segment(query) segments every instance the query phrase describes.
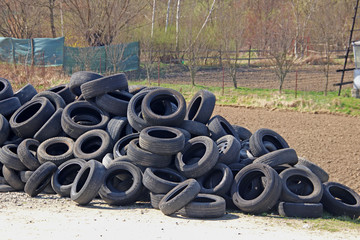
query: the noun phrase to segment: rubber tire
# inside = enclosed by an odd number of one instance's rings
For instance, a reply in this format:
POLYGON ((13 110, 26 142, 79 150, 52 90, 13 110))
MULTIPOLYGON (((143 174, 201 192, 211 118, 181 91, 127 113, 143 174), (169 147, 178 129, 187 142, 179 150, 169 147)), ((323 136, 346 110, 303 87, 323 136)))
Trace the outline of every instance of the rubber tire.
POLYGON ((295 166, 295 167, 301 165, 306 167, 312 171, 316 176, 318 176, 322 183, 327 182, 329 179, 329 174, 319 166, 303 157, 299 157, 298 159, 298 163, 295 166))
POLYGON ((215 218, 219 218, 224 216, 226 211, 226 203, 223 197, 211 194, 206 194, 200 193, 193 200, 181 209, 180 209, 178 213, 182 216, 192 218, 199 218, 204 219, 215 218))
POLYGON ((54 92, 50 91, 42 91, 35 95, 33 98, 34 99, 38 98, 43 97, 49 100, 55 109, 64 108, 65 108, 66 104, 63 98, 58 94, 54 92))
POLYGON ((34 172, 35 171, 21 171, 19 172, 20 180, 24 183, 26 183, 30 177, 34 172))
POLYGON ((65 103, 66 104, 68 104, 74 101, 76 96, 71 92, 69 86, 66 84, 62 84, 53 87, 49 89, 46 90, 49 91, 56 93, 60 96, 61 96, 65 103))
POLYGON ((104 77, 103 76, 94 72, 88 71, 79 71, 72 74, 69 83, 69 88, 71 92, 77 96, 80 96, 81 94, 81 90, 80 86, 85 83, 100 78, 104 77))
POLYGON ((22 105, 29 101, 37 94, 37 90, 29 83, 28 83, 16 92, 14 93, 14 97, 17 97, 22 105))
POLYGON ((70 195, 71 200, 75 201, 80 205, 86 205, 90 203, 97 195, 100 188, 104 182, 104 180, 106 169, 101 163, 95 160, 91 160, 84 164, 76 176, 73 183, 71 188, 70 195))
POLYGON ((40 163, 42 164, 49 161, 49 162, 53 162, 56 166, 59 166, 64 162, 73 158, 74 141, 70 138, 66 137, 55 137, 49 139, 45 141, 40 144, 37 150, 37 156, 40 163))
POLYGON ((172 169, 168 168, 147 168, 144 173, 143 180, 143 185, 151 192, 157 194, 165 194, 169 192, 169 191, 180 183, 186 180, 186 178, 184 177, 178 172, 172 169))
POLYGON ((170 165, 172 161, 172 156, 170 155, 161 155, 153 153, 143 149, 139 146, 139 139, 134 139, 129 142, 127 149, 127 155, 131 160, 134 164, 146 167, 156 167, 161 168, 166 167, 170 165))
POLYGON ((266 212, 270 210, 275 206, 279 199, 281 194, 282 189, 281 180, 279 176, 276 171, 269 166, 265 164, 258 163, 254 163, 247 166, 242 169, 238 173, 235 177, 231 190, 231 194, 233 199, 234 204, 242 211, 246 213, 255 214, 260 214, 266 212), (245 200, 244 196, 246 193, 247 186, 254 180, 254 176, 256 178, 265 177, 266 183, 263 190, 256 195, 249 196, 245 200), (243 191, 240 194, 239 191, 243 191))
POLYGON ((155 209, 158 209, 159 211, 159 204, 161 200, 165 195, 166 194, 158 194, 150 192, 150 202, 151 206, 155 209))
POLYGON ((132 133, 134 134, 127 135, 118 140, 114 145, 113 150, 113 154, 114 158, 115 158, 127 155, 127 149, 128 145, 132 140, 140 138, 139 137, 140 133, 132 133))
MULTIPOLYGON (((129 162, 123 161, 117 161, 112 163, 106 171, 104 178, 104 183, 99 190, 99 194, 102 199, 110 205, 114 205, 119 206, 127 205, 135 203, 140 197, 143 194, 142 176, 140 169, 133 164, 129 162), (119 189, 114 186, 111 182, 116 178, 119 173, 123 174, 125 171, 131 175, 131 182, 132 182, 130 187, 126 186, 125 189, 119 189)), ((121 182, 125 181, 129 178, 125 179, 121 179, 121 182)))
POLYGON ((238 137, 237 133, 230 123, 223 117, 219 115, 216 115, 209 120, 208 124, 208 128, 210 132, 210 137, 215 141, 216 141, 220 138, 226 135, 231 135, 235 137, 236 139, 240 141, 238 137))
POLYGON ((218 160, 219 156, 219 152, 217 148, 216 144, 211 138, 204 136, 199 136, 189 140, 186 144, 182 151, 177 154, 175 160, 175 165, 179 172, 188 178, 196 178, 201 176, 205 174, 211 170, 216 164, 218 160))
POLYGON ((85 99, 89 99, 117 90, 128 90, 128 84, 126 75, 123 73, 120 73, 100 78, 84 83, 80 86, 81 92, 85 99))
POLYGON ((206 90, 199 90, 193 97, 190 101, 189 105, 188 105, 185 117, 185 120, 190 120, 199 122, 205 124, 208 122, 213 112, 215 105, 216 99, 215 95, 211 92, 206 90))
POLYGON ((7 184, 11 186, 13 188, 18 191, 22 191, 24 188, 25 184, 21 181, 19 173, 20 172, 9 168, 4 165, 2 168, 2 173, 7 184))
POLYGON ((111 118, 107 125, 106 130, 109 134, 111 138, 113 143, 115 143, 121 138, 125 135, 124 132, 125 127, 128 123, 128 121, 126 117, 114 116, 116 117, 111 118))
POLYGON ((0 78, 0 100, 13 97, 13 90, 10 81, 4 78, 0 78))
POLYGON ((322 197, 323 193, 323 189, 322 184, 319 178, 314 174, 310 171, 305 170, 296 168, 288 168, 283 170, 279 175, 282 181, 282 191, 281 195, 280 200, 286 202, 309 203, 319 203, 322 197), (298 182, 309 185, 310 183, 312 186, 312 190, 310 193, 304 190, 304 186, 300 186, 300 189, 291 189, 291 185, 288 184, 295 180, 295 184, 298 182))
POLYGON ((84 165, 85 165, 86 161, 82 159, 78 159, 76 158, 67 161, 61 164, 56 170, 52 176, 51 181, 51 185, 54 191, 58 194, 63 197, 70 197, 70 193, 72 185, 77 174, 84 165))
POLYGON ((178 127, 181 128, 182 128, 186 130, 190 133, 192 137, 201 136, 210 136, 210 133, 208 127, 204 124, 199 122, 188 120, 184 120, 180 126, 178 127))
POLYGON ((342 184, 334 182, 327 182, 323 183, 324 191, 321 201, 326 211, 336 216, 347 216, 351 218, 356 219, 360 216, 360 196, 352 189, 342 184))
POLYGON ((184 148, 185 144, 185 137, 181 131, 175 128, 162 126, 152 126, 144 129, 140 132, 139 139, 139 144, 142 149, 149 151, 156 154, 163 155, 172 155, 176 154, 184 148))
POLYGON ((18 137, 23 138, 32 138, 36 132, 40 129, 51 116, 55 111, 55 109, 49 101, 45 98, 41 97, 42 98, 37 98, 30 101, 21 106, 18 110, 14 112, 9 121, 11 128, 18 137))
POLYGON ((129 85, 129 93, 133 95, 134 95, 143 90, 147 88, 147 86, 141 85, 129 85))
POLYGON ((39 141, 40 142, 42 142, 50 138, 58 136, 62 131, 61 122, 61 118, 63 110, 64 109, 60 108, 55 111, 55 112, 44 124, 35 134, 33 138, 39 141))
POLYGON ((28 180, 25 185, 24 190, 30 197, 34 197, 36 196, 44 190, 50 182, 52 174, 56 171, 57 167, 54 163, 50 162, 47 162, 43 164, 36 170, 35 170, 28 180))
POLYGON ((109 168, 110 164, 114 161, 114 158, 112 153, 107 153, 103 158, 101 162, 102 162, 102 164, 106 167, 104 168, 109 168))
POLYGON ((21 106, 21 104, 18 98, 16 97, 11 97, 9 98, 5 98, 7 99, 0 100, 0 114, 8 118, 12 116, 21 106))
POLYGON ((63 112, 61 120, 61 124, 62 128, 66 134, 75 139, 84 133, 90 130, 97 129, 105 129, 109 120, 109 115, 97 107, 88 102, 84 101, 78 101, 70 104, 66 106, 63 112), (96 124, 88 125, 79 124, 72 119, 78 115, 85 115, 83 114, 95 117, 98 121, 96 124))
POLYGON ((209 194, 213 194, 221 196, 225 195, 230 189, 232 185, 234 177, 230 168, 226 165, 222 163, 217 163, 211 170, 211 171, 197 179, 197 180, 201 186, 201 193, 209 194), (220 176, 219 174, 220 171, 220 176))
POLYGON ((219 158, 218 162, 223 163, 227 165, 238 162, 239 158, 239 154, 241 149, 241 145, 240 141, 235 138, 234 136, 230 135, 226 135, 222 137, 221 137, 216 141, 217 147, 219 151, 219 158))
POLYGON ((156 126, 168 126, 177 127, 181 125, 184 120, 186 112, 186 103, 184 98, 181 93, 175 90, 171 89, 164 88, 160 88, 149 92, 150 93, 146 94, 141 104, 141 109, 143 118, 149 125, 156 126), (175 111, 171 111, 171 113, 162 115, 154 112, 152 104, 158 100, 162 100, 168 102, 174 103, 177 107, 175 111))
POLYGON ((323 205, 320 203, 300 203, 284 202, 280 202, 278 206, 278 211, 279 215, 285 217, 306 218, 321 218, 323 214, 323 205))
POLYGON ((113 146, 109 134, 104 130, 99 129, 95 129, 87 132, 83 134, 75 141, 74 146, 73 153, 76 158, 80 158, 85 160, 89 160, 93 159, 96 160, 101 161, 106 154, 112 150, 113 146))
POLYGON ((126 117, 127 115, 127 110, 129 102, 131 99, 133 95, 125 91, 113 91, 115 92, 110 92, 96 97, 95 104, 96 102, 97 106, 111 114, 118 116, 126 117))
POLYGON ((232 126, 235 130, 238 136, 238 138, 242 141, 248 140, 251 136, 252 134, 247 128, 240 126, 236 125, 232 125, 232 126))
POLYGON ((37 158, 38 157, 32 153, 36 153, 40 143, 38 140, 29 138, 30 139, 24 139, 19 145, 17 149, 18 156, 20 160, 29 170, 33 171, 37 169, 40 165, 40 163, 37 158))
POLYGON ((250 137, 249 142, 249 147, 251 152, 255 157, 259 157, 265 154, 271 152, 264 146, 264 141, 267 141, 272 143, 277 147, 275 148, 280 149, 289 148, 289 146, 285 139, 277 133, 270 129, 262 128, 258 130, 250 137))
POLYGON ((159 204, 159 208, 162 212, 162 213, 166 215, 170 215, 176 212, 187 205, 189 203, 199 194, 201 188, 199 183, 194 179, 190 178, 180 183, 166 194, 161 200, 159 204))
POLYGON ((129 102, 127 112, 127 116, 129 124, 136 130, 139 132, 143 129, 149 126, 151 125, 148 123, 141 117, 142 113, 142 103, 144 99, 144 98, 148 93, 148 91, 141 91, 133 96, 129 102))
POLYGON ((294 166, 298 161, 298 157, 295 150, 291 148, 287 148, 285 149, 281 149, 270 152, 259 157, 252 162, 255 163, 261 163, 266 164, 272 167, 274 167, 285 164, 290 164, 288 165, 294 166))
POLYGON ((2 146, 7 140, 10 134, 10 126, 8 121, 1 113, 0 115, 0 146, 2 146))
POLYGON ((17 151, 18 145, 14 144, 6 144, 8 145, 4 145, 0 150, 0 162, 7 167, 15 170, 20 171, 27 170, 27 168, 20 160, 18 156, 17 151))

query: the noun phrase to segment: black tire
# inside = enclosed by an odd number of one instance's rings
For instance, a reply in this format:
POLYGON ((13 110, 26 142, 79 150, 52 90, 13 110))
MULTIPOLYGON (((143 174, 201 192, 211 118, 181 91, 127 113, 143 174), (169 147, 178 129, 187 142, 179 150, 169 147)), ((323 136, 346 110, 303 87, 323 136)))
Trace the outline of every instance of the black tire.
POLYGON ((7 184, 0 184, 0 192, 14 192, 19 190, 14 189, 14 188, 7 184))
POLYGON ((198 182, 194 179, 188 179, 180 183, 166 194, 161 200, 159 204, 159 209, 166 215, 170 215, 176 212, 187 205, 189 203, 199 194, 201 188, 198 182))
POLYGON ((68 104, 74 101, 76 96, 71 92, 69 86, 66 84, 62 84, 53 87, 47 90, 48 91, 50 91, 56 93, 61 96, 66 104, 68 104))
POLYGON ((33 98, 34 99, 38 98, 43 97, 49 100, 55 109, 64 108, 65 108, 66 104, 63 98, 58 94, 54 92, 50 91, 42 91, 35 95, 33 98))
POLYGON ((36 155, 37 150, 40 144, 40 142, 35 139, 27 138, 29 139, 24 139, 19 145, 17 149, 17 153, 20 160, 28 169, 33 171, 37 169, 40 165, 36 155))
POLYGON ((259 157, 252 162, 257 163, 261 163, 266 164, 272 167, 274 167, 285 164, 290 164, 288 165, 294 166, 298 161, 298 157, 295 150, 291 148, 287 148, 285 149, 281 149, 270 152, 259 157))
POLYGON ((10 126, 8 121, 1 113, 0 116, 0 146, 2 146, 7 140, 9 136, 10 132, 10 126))
POLYGON ((96 97, 96 105, 105 111, 116 116, 121 116, 126 117, 127 115, 127 110, 129 102, 133 95, 125 91, 113 91, 115 92, 110 92, 96 97))
POLYGON ((216 141, 217 147, 219 151, 219 158, 218 162, 223 163, 227 165, 238 162, 240 157, 239 154, 241 149, 241 145, 240 141, 235 138, 234 136, 230 135, 226 135, 222 137, 221 137, 216 141))
POLYGON ((298 203, 284 202, 280 202, 278 206, 278 211, 279 215, 285 217, 306 218, 321 218, 323 214, 323 205, 320 203, 298 203))
POLYGON ((127 135, 118 140, 114 145, 113 152, 114 159, 115 158, 127 155, 127 149, 128 145, 132 140, 140 138, 139 137, 140 133, 132 133, 134 134, 127 135))
POLYGON ((259 214, 267 212, 275 206, 279 199, 281 194, 282 189, 281 180, 279 176, 274 169, 269 166, 265 164, 258 163, 254 163, 247 166, 242 169, 238 173, 235 177, 231 190, 231 192, 234 204, 242 211, 248 213, 255 214, 259 214), (254 194, 249 194, 249 188, 253 188, 254 181, 259 182, 260 184, 256 184, 257 190, 254 194), (262 184, 264 181, 266 184, 262 184))
POLYGON ((181 174, 174 170, 169 168, 147 168, 144 173, 143 180, 143 185, 151 192, 157 194, 165 194, 169 192, 169 191, 180 183, 186 180, 186 178, 181 175, 181 174))
POLYGON ((319 166, 303 157, 299 157, 298 159, 298 163, 294 166, 304 166, 311 170, 321 181, 323 183, 328 181, 329 179, 329 174, 323 169, 319 166))
POLYGON ((118 116, 111 118, 107 125, 106 130, 109 134, 111 138, 113 143, 115 143, 121 138, 125 136, 124 132, 125 128, 128 123, 128 121, 126 117, 123 117, 118 116))
POLYGON ((134 95, 143 90, 147 88, 146 86, 142 85, 130 85, 129 88, 129 93, 133 95, 134 95))
POLYGON ((24 189, 25 184, 21 181, 20 177, 19 172, 7 167, 4 165, 2 168, 2 173, 6 182, 13 188, 16 190, 20 191, 24 189))
POLYGON ((61 122, 61 118, 63 110, 64 109, 60 108, 55 111, 55 112, 44 124, 35 134, 33 138, 39 141, 40 142, 42 142, 50 138, 58 136, 62 131, 61 122))
POLYGON ((92 201, 97 195, 100 188, 104 182, 104 180, 106 169, 101 163, 95 160, 91 160, 84 164, 76 176, 72 185, 70 193, 71 200, 75 201, 80 205, 86 205, 92 201))
POLYGON ((232 126, 235 130, 238 136, 238 137, 241 141, 248 140, 251 136, 252 134, 248 129, 241 126, 236 125, 232 125, 232 126))
POLYGON ((323 183, 324 191, 321 201, 325 210, 330 213, 337 216, 347 216, 351 218, 356 219, 360 216, 360 196, 352 189, 342 184, 334 182, 327 182, 323 183))
POLYGON ((35 171, 21 171, 19 172, 20 180, 24 183, 26 183, 30 177, 34 172, 35 171))
POLYGON ((230 168, 224 164, 220 163, 217 163, 211 170, 211 171, 197 179, 201 187, 201 193, 210 194, 220 195, 221 196, 226 194, 230 189, 232 185, 234 177, 230 168))
POLYGON ((151 91, 147 94, 145 96, 142 102, 141 109, 142 115, 145 121, 149 124, 155 126, 171 126, 176 127, 181 125, 184 120, 186 112, 186 103, 184 97, 178 91, 171 89, 164 88, 162 89, 158 89, 151 91), (170 110, 170 113, 158 112, 155 105, 159 101, 163 101, 171 103, 176 106, 176 110, 170 110))
POLYGON ((83 166, 85 165, 86 161, 82 159, 71 159, 61 164, 56 170, 52 176, 51 181, 51 185, 54 191, 58 194, 63 197, 70 197, 70 191, 75 178, 78 173, 83 166))
POLYGON ((44 190, 50 182, 52 174, 56 171, 57 167, 54 163, 50 162, 47 162, 43 164, 36 170, 35 170, 28 180, 25 185, 24 190, 29 196, 34 197, 36 196, 44 190))
POLYGON ((14 113, 11 117, 9 121, 11 128, 18 137, 23 138, 32 138, 34 135, 43 125, 51 116, 55 111, 55 109, 49 101, 45 98, 41 97, 42 98, 37 98, 30 101, 26 103, 22 106, 16 111, 14 113))
POLYGON ((21 104, 18 98, 16 97, 12 97, 8 98, 5 99, 1 100, 0 101, 0 114, 8 118, 21 107, 21 104))
POLYGON ((228 165, 228 166, 232 172, 234 177, 235 177, 238 172, 246 166, 248 165, 238 162, 237 163, 233 163, 228 165))
POLYGON ((84 133, 90 130, 97 129, 105 129, 109 120, 109 115, 97 107, 87 102, 83 101, 78 101, 67 105, 63 112, 61 120, 61 125, 65 133, 74 139, 77 138, 84 133), (91 121, 89 122, 82 122, 81 119, 76 119, 77 116, 85 116, 85 119, 89 118, 92 119, 92 118, 96 120, 96 122, 91 121))
POLYGON ((112 163, 106 171, 104 179, 104 183, 99 190, 99 194, 102 199, 110 205, 127 205, 135 203, 140 197, 143 192, 142 178, 142 174, 139 168, 129 162, 123 161, 117 161, 112 163), (116 184, 113 184, 115 180, 116 184), (120 180, 120 182, 116 181, 120 180))
POLYGON ((85 160, 89 160, 93 159, 101 161, 104 156, 113 148, 110 136, 105 130, 98 129, 94 129, 87 132, 83 134, 75 141, 74 146, 74 155, 76 158, 80 158, 85 160))
POLYGON ((216 115, 209 120, 208 125, 208 130, 209 128, 211 138, 215 141, 222 137, 226 135, 230 135, 234 136, 237 140, 239 140, 238 136, 235 130, 232 126, 226 119, 219 115, 216 115))
POLYGON ((280 197, 281 201, 289 202, 306 203, 317 203, 321 200, 323 193, 323 189, 322 184, 319 178, 314 174, 310 171, 305 170, 296 168, 289 168, 282 171, 279 175, 282 181, 282 192, 280 197))
POLYGON ((126 75, 123 73, 119 73, 113 75, 100 78, 84 83, 80 86, 81 92, 83 95, 85 99, 89 99, 117 90, 128 90, 128 84, 126 75))
POLYGON ((159 204, 161 200, 165 195, 166 194, 158 194, 150 192, 150 202, 151 206, 155 209, 159 209, 159 204))
POLYGON ((81 90, 80 86, 85 83, 99 78, 102 78, 103 76, 94 72, 86 71, 79 71, 72 74, 70 79, 69 86, 70 91, 77 96, 80 96, 81 94, 81 90))
POLYGON ((129 124, 135 129, 139 132, 143 129, 151 125, 145 121, 142 117, 142 103, 144 98, 147 94, 148 92, 147 91, 143 91, 138 93, 133 96, 129 102, 127 112, 127 116, 129 124))
POLYGON ((205 174, 211 170, 216 164, 219 156, 219 152, 215 143, 211 138, 204 136, 199 136, 189 140, 186 144, 182 151, 176 155, 175 163, 176 167, 185 177, 190 178, 196 178, 201 176, 205 174))
POLYGON ((64 162, 68 160, 73 158, 73 148, 74 142, 71 138, 65 137, 55 137, 49 139, 45 141, 40 144, 37 150, 37 156, 40 163, 42 164, 49 161, 49 162, 53 162, 56 166, 59 166, 64 162))
POLYGON ((172 156, 170 155, 161 155, 153 153, 143 149, 139 146, 139 139, 134 139, 129 142, 127 149, 127 155, 131 160, 134 164, 146 167, 154 167, 161 168, 166 167, 170 165, 172 161, 172 156))
POLYGON ((21 162, 17 153, 17 151, 18 145, 14 144, 6 144, 8 145, 4 145, 0 150, 0 162, 7 167, 15 170, 20 171, 27 170, 27 167, 21 162))
POLYGON ((226 207, 226 203, 224 199, 220 196, 210 194, 206 194, 200 193, 189 203, 181 209, 179 210, 179 214, 186 217, 195 218, 219 218, 225 215, 226 207))
POLYGON ((208 127, 204 124, 199 122, 188 120, 184 120, 180 126, 178 127, 187 130, 191 135, 192 137, 201 136, 210 136, 210 133, 208 127))
POLYGON ((37 94, 37 90, 29 83, 28 83, 16 92, 14 93, 14 97, 17 97, 22 105, 29 101, 37 94))
POLYGON ((209 120, 213 112, 215 105, 216 99, 215 95, 211 92, 206 90, 199 90, 193 97, 190 102, 188 106, 185 118, 187 120, 191 120, 199 122, 206 124, 209 120))
POLYGON ((158 154, 163 155, 173 155, 177 153, 183 149, 185 145, 185 138, 182 132, 176 128, 161 126, 152 126, 144 129, 140 132, 139 139, 139 144, 142 149, 158 154))
POLYGON ((4 78, 0 78, 0 100, 13 97, 13 90, 10 81, 4 78))
POLYGON ((264 144, 265 141, 269 142, 276 146, 276 150, 287 148, 289 148, 289 146, 285 139, 277 133, 272 130, 264 128, 258 130, 250 137, 249 142, 249 147, 251 152, 255 157, 259 157, 265 154, 270 152, 270 151, 264 144))

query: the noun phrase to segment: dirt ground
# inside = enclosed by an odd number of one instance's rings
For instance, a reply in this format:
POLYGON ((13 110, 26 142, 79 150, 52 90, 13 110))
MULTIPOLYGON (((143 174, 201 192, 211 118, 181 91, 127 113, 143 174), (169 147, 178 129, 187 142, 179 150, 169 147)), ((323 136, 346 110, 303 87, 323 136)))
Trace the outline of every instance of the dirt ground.
MULTIPOLYGON (((1 239, 111 239, 123 237, 127 239, 192 239, 200 237, 204 239, 233 239, 237 238, 252 239, 360 239, 360 226, 354 229, 340 228, 335 231, 323 230, 314 223, 303 219, 285 219, 275 215, 259 216, 252 216, 243 214, 238 211, 228 212, 223 218, 212 220, 205 220, 189 219, 178 216, 167 217, 158 210, 152 209, 149 203, 138 203, 132 206, 120 207, 111 207, 100 200, 94 200, 89 206, 81 207, 67 198, 62 198, 56 195, 50 195, 42 194, 35 198, 31 198, 24 193, 0 193, 0 217, 1 239)), ((359 118, 324 114, 314 114, 284 111, 274 111, 263 109, 224 107, 217 106, 213 114, 220 114, 233 124, 237 124, 246 127, 253 132, 260 128, 269 128, 281 134, 297 152, 299 156, 303 156, 318 164, 330 174, 330 180, 342 183, 360 192, 360 155, 359 140, 360 131, 359 118)))

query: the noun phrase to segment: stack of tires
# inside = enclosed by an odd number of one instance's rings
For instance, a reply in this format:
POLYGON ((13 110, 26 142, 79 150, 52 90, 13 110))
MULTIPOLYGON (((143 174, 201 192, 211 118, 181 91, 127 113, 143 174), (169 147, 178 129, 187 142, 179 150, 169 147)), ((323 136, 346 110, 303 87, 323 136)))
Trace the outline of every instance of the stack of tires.
POLYGON ((187 105, 183 96, 175 90, 157 87, 129 86, 125 74, 121 73, 105 77, 92 72, 74 72, 68 85, 60 85, 39 93, 29 84, 14 94, 9 80, 0 78, 0 191, 24 191, 33 198, 40 193, 57 194, 71 199, 81 205, 89 204, 93 199, 99 197, 110 205, 128 205, 140 201, 149 201, 153 207, 159 209, 166 215, 176 214, 194 218, 215 218, 224 216, 226 209, 239 209, 243 212, 253 214, 276 212, 283 216, 294 217, 322 217, 323 209, 335 215, 345 215, 357 219, 360 214, 360 197, 355 191, 339 183, 328 182, 329 176, 323 169, 306 159, 298 157, 296 153, 278 133, 264 128, 252 133, 244 127, 230 124, 223 116, 213 115, 216 100, 214 94, 205 90, 198 91, 187 105))

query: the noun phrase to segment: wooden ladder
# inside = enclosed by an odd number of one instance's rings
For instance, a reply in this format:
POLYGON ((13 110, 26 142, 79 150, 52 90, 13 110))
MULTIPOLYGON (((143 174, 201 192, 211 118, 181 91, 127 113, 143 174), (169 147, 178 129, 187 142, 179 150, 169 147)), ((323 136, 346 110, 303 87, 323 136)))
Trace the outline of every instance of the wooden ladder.
POLYGON ((339 69, 335 71, 338 72, 342 72, 341 79, 340 83, 337 83, 333 85, 335 86, 339 86, 339 89, 338 96, 340 96, 343 84, 344 85, 353 83, 353 81, 346 82, 342 82, 344 81, 345 72, 350 71, 352 71, 356 68, 346 68, 349 54, 350 50, 352 46, 352 42, 353 34, 354 31, 360 31, 360 29, 354 29, 354 28, 356 21, 357 16, 357 12, 359 5, 359 0, 356 1, 356 7, 353 9, 355 10, 354 13, 351 30, 350 31, 350 35, 348 44, 346 52, 345 59, 343 67, 343 69, 339 69))

